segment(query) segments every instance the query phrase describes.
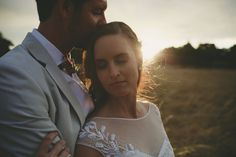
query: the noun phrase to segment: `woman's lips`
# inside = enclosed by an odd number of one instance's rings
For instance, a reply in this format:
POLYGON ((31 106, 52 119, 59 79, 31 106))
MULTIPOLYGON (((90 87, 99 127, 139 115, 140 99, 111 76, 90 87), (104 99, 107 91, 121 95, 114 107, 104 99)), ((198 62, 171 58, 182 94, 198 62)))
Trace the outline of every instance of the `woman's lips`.
POLYGON ((115 81, 117 82, 113 82, 109 85, 112 86, 122 86, 126 84, 126 81, 115 81))

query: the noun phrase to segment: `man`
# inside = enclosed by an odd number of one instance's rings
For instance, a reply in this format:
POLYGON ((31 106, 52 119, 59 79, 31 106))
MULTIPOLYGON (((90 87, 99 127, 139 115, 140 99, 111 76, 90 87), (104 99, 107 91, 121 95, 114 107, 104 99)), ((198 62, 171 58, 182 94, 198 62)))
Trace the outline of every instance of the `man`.
POLYGON ((58 131, 60 139, 64 140, 73 157, 74 149, 78 133, 85 120, 86 115, 90 112, 93 104, 91 100, 78 79, 70 76, 58 68, 58 65, 62 63, 73 46, 82 48, 86 47, 90 33, 97 26, 106 23, 104 12, 107 6, 106 0, 36 0, 40 23, 38 29, 34 29, 32 33, 28 33, 22 43, 2 57, 0 59, 0 146, 0 151, 11 156, 23 157, 34 156, 42 140, 49 132, 58 131))

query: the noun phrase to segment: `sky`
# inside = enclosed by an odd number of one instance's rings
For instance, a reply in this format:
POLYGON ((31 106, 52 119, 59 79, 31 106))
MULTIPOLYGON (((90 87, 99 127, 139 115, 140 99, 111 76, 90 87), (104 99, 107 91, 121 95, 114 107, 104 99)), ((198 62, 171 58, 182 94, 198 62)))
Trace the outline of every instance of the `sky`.
MULTIPOLYGON (((108 22, 115 21, 122 21, 128 24, 136 33, 142 43, 144 56, 147 60, 151 58, 163 49, 172 46, 177 47, 182 46, 188 42, 189 42, 196 48, 201 43, 213 43, 219 48, 229 48, 236 43, 236 0, 107 0, 108 4, 108 8, 105 14, 108 22)), ((31 32, 33 28, 37 28, 39 22, 36 7, 35 0, 0 0, 0 30, 4 37, 12 41, 14 45, 20 44, 27 32, 31 32)))

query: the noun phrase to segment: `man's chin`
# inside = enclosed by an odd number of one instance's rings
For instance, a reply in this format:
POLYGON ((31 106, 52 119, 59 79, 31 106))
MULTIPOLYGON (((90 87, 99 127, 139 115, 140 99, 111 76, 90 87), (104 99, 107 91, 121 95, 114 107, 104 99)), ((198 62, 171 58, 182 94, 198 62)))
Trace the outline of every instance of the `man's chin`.
POLYGON ((77 48, 78 48, 82 49, 87 50, 87 49, 89 45, 89 44, 88 40, 84 40, 84 41, 76 43, 75 46, 77 48))
POLYGON ((87 45, 87 44, 82 43, 84 44, 81 43, 79 44, 75 44, 74 47, 79 49, 86 50, 88 46, 87 45))

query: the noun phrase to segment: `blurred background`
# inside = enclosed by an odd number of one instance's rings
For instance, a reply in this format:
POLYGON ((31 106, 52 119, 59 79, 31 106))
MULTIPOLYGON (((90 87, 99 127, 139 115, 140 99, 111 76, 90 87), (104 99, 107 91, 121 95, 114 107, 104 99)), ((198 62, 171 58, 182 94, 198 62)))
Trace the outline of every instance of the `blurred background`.
MULTIPOLYGON (((167 133, 174 148, 176 157, 236 157, 236 151, 236 76, 236 4, 236 0, 144 0, 107 0, 108 4, 108 8, 106 12, 107 21, 123 21, 132 27, 137 34, 143 46, 143 52, 145 60, 145 70, 149 72, 152 81, 151 88, 145 93, 152 98, 150 99, 159 106, 167 133)), ((33 28, 37 28, 38 20, 36 5, 34 0, 0 0, 0 56, 7 52, 8 50, 21 43, 27 32, 31 32, 33 28)))
POLYGON ((149 67, 152 83, 147 90, 146 94, 150 97, 152 101, 156 103, 160 109, 165 128, 172 144, 174 147, 176 157, 224 157, 222 156, 232 157, 236 157, 236 122, 235 124, 236 115, 236 45, 228 49, 217 49, 214 44, 201 44, 198 48, 194 49, 189 43, 183 46, 176 48, 171 47, 164 50, 157 55, 149 67))

